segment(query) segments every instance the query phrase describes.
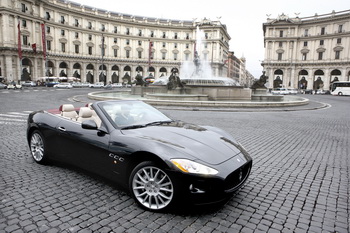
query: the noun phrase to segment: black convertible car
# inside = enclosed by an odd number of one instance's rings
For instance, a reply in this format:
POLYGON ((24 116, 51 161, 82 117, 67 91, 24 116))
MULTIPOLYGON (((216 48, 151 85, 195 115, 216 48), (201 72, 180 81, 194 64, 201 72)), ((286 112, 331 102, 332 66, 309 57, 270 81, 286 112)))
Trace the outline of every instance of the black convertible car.
POLYGON ((52 160, 62 161, 96 173, 113 180, 128 189, 135 200, 144 208, 155 211, 167 209, 182 203, 203 204, 220 202, 228 198, 245 183, 250 173, 252 165, 252 159, 237 141, 229 134, 218 128, 206 126, 200 126, 172 120, 156 109, 142 101, 132 100, 118 100, 116 101, 101 101, 77 109, 71 104, 64 104, 57 110, 38 111, 31 113, 28 118, 27 137, 32 157, 38 163, 42 164, 52 160))

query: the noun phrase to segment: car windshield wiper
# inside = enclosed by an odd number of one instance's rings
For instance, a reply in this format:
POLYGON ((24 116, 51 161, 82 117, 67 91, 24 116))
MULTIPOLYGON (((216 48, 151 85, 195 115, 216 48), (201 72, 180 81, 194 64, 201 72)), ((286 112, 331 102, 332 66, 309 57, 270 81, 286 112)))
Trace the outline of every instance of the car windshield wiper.
POLYGON ((141 124, 126 126, 120 129, 122 130, 133 129, 142 128, 144 127, 157 125, 166 124, 173 122, 174 121, 169 120, 171 121, 158 121, 152 122, 145 124, 141 124))
POLYGON ((168 121, 157 121, 148 123, 144 126, 151 126, 164 124, 168 124, 172 122, 174 122, 170 120, 168 121))

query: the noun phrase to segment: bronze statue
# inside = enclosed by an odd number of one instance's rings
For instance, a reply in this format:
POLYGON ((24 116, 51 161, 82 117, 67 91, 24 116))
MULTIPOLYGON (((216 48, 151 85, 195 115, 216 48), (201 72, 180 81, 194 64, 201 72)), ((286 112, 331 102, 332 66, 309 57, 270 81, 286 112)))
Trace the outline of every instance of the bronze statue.
POLYGON ((264 73, 260 76, 259 80, 255 81, 251 87, 251 89, 265 88, 266 90, 265 83, 267 82, 268 78, 269 77, 265 75, 265 71, 261 72, 264 73))

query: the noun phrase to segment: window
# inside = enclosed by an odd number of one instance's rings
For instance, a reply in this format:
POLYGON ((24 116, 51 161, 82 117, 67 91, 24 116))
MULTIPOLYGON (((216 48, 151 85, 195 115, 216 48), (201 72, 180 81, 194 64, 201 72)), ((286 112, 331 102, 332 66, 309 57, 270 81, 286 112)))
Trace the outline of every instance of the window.
POLYGON ((130 44, 130 40, 128 39, 126 39, 126 45, 129 45, 130 44))
POLYGON ((130 33, 130 29, 128 28, 126 28, 126 35, 129 35, 130 33))
POLYGON ((166 53, 164 52, 162 52, 162 60, 165 60, 166 58, 166 53))
POLYGON ((116 45, 117 41, 117 38, 114 38, 114 42, 116 45))
POLYGON ((308 42, 306 41, 304 41, 304 47, 307 47, 308 46, 308 42))
POLYGON ((90 22, 88 22, 88 29, 92 29, 92 23, 90 22))
POLYGON ((189 44, 186 44, 185 48, 186 46, 186 49, 189 49, 189 44))
POLYGON ((323 58, 323 52, 319 52, 318 55, 318 60, 322 60, 323 58))
POLYGON ((79 33, 77 32, 75 32, 75 39, 78 39, 79 37, 79 33))
POLYGON ((117 26, 114 26, 114 33, 117 33, 118 31, 117 26))
POLYGON ((92 55, 92 47, 90 46, 88 46, 88 54, 91 55, 92 55))
POLYGON ((340 51, 335 51, 335 57, 336 61, 338 59, 340 59, 340 51))
POLYGON ((91 41, 92 39, 92 35, 90 33, 88 36, 88 40, 91 41))
POLYGON ((338 33, 342 33, 343 31, 343 25, 339 25, 338 28, 338 33))
POLYGON ((174 48, 177 48, 178 46, 178 44, 176 43, 174 43, 174 48))
POLYGON ((174 33, 174 39, 178 39, 178 33, 174 33))
POLYGON ((175 54, 174 52, 174 60, 177 60, 177 56, 178 57, 176 52, 175 54))
POLYGON ((22 36, 23 40, 23 45, 28 45, 28 36, 24 35, 22 36))
POLYGON ((166 43, 164 41, 162 44, 163 49, 164 48, 166 47, 166 43))
POLYGON ((189 59, 189 54, 185 54, 185 60, 188 61, 189 59))
POLYGON ((126 50, 126 58, 129 58, 130 56, 130 51, 128 50, 126 50))
POLYGON ((61 30, 61 36, 65 36, 65 30, 61 30))
POLYGON ((46 41, 47 46, 47 50, 49 50, 50 52, 51 48, 51 41, 47 40, 49 41, 46 41))
POLYGON ((142 41, 139 40, 138 43, 139 47, 140 46, 142 45, 142 41))
POLYGON ((116 49, 113 50, 114 54, 114 57, 117 57, 118 53, 118 50, 116 49))
POLYGON ((65 23, 65 17, 63 16, 61 16, 61 22, 60 20, 61 24, 63 24, 65 23))
POLYGON ((61 43, 61 52, 65 52, 66 50, 65 43, 61 43))
POLYGON ((189 37, 189 33, 186 33, 186 38, 188 41, 189 37))
POLYGON ((77 19, 75 19, 75 24, 74 24, 77 28, 79 25, 79 20, 77 19))
POLYGON ((281 61, 282 59, 282 53, 278 53, 278 61, 281 61))
POLYGON ((50 20, 51 17, 49 12, 46 12, 46 17, 45 15, 46 20, 50 20))
POLYGON ((280 30, 279 35, 279 37, 283 37, 283 30, 280 30))
POLYGON ((150 33, 150 37, 154 37, 154 31, 151 31, 150 33))
POLYGON ((321 35, 324 35, 325 33, 325 27, 322 27, 321 30, 321 35))
MULTIPOLYGON (((208 33, 205 33, 205 39, 208 39, 209 38, 208 33)), ((283 32, 282 30, 282 34, 283 36, 283 32)))
POLYGON ((283 47, 283 42, 279 42, 279 47, 283 47))
POLYGON ((321 46, 324 45, 324 40, 320 40, 320 44, 321 46))
POLYGON ((342 42, 341 38, 337 38, 337 44, 341 44, 341 40, 342 42))
POLYGON ((166 38, 166 32, 163 32, 163 36, 161 37, 166 38))
POLYGON ((141 59, 142 57, 142 52, 140 51, 138 51, 138 58, 141 59))
POLYGON ((23 19, 22 22, 22 27, 26 28, 27 26, 26 20, 23 19))
POLYGON ((103 24, 101 24, 101 31, 105 31, 105 25, 103 24))
POLYGON ((139 31, 138 35, 141 36, 142 36, 142 30, 139 30, 139 31))
POLYGON ((49 35, 51 31, 51 28, 48 26, 46 27, 46 31, 49 35))
POLYGON ((306 37, 308 37, 309 36, 308 31, 310 30, 306 29, 305 28, 304 35, 306 37))
POLYGON ((302 59, 304 62, 307 58, 307 53, 302 53, 302 59))
POLYGON ((21 11, 25 13, 27 9, 26 5, 22 3, 21 6, 21 11))
POLYGON ((75 45, 75 53, 78 54, 79 52, 79 45, 75 45))

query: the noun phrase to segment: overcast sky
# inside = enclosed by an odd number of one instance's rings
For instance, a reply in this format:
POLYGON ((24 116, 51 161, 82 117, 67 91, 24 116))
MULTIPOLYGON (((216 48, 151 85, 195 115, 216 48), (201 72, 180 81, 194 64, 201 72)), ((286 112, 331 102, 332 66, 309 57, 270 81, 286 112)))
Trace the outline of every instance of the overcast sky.
POLYGON ((73 2, 110 11, 127 14, 148 17, 181 20, 188 20, 208 18, 215 21, 219 16, 222 24, 227 26, 228 32, 231 37, 230 44, 230 51, 234 51, 235 55, 239 58, 243 56, 246 58, 247 68, 257 79, 261 75, 263 67, 260 64, 264 57, 264 49, 262 24, 265 23, 268 15, 272 18, 276 18, 283 13, 292 18, 295 17, 295 13, 299 13, 299 17, 306 17, 315 15, 316 12, 318 15, 331 13, 333 10, 338 11, 350 10, 350 4, 349 0, 290 0, 286 1, 276 0, 245 0, 241 1, 225 0, 216 1, 192 0, 178 0, 174 1, 164 0, 151 0, 147 1, 143 0, 73 0, 73 2))

